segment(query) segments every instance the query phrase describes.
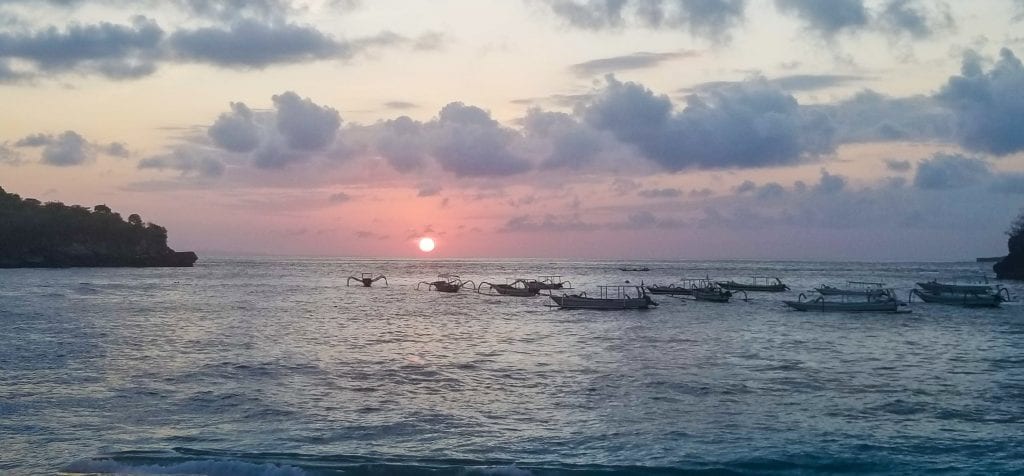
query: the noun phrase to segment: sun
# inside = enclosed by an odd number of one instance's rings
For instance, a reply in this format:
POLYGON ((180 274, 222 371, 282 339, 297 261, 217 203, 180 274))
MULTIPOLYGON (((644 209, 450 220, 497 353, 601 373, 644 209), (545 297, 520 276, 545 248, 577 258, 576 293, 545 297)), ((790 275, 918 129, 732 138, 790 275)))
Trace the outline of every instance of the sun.
POLYGON ((433 239, 429 237, 424 237, 419 240, 419 247, 421 251, 426 252, 431 252, 435 247, 435 243, 433 239))

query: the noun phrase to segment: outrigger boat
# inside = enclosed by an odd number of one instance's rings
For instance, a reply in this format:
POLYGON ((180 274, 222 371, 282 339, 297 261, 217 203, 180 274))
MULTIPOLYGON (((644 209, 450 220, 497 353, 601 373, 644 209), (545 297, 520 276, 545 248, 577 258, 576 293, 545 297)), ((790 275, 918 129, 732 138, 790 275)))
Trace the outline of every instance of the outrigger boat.
POLYGON ((569 289, 573 288, 571 282, 561 280, 562 276, 558 275, 540 275, 537 280, 528 280, 524 281, 527 287, 531 289, 542 290, 569 289))
POLYGON ((676 283, 665 285, 650 285, 646 286, 648 292, 652 294, 675 295, 693 295, 694 288, 705 288, 713 285, 709 278, 685 278, 676 283))
POLYGON ((986 283, 980 284, 955 284, 941 283, 934 280, 927 282, 920 282, 916 283, 919 287, 928 292, 936 294, 943 294, 947 293, 956 294, 970 293, 974 294, 987 293, 992 293, 992 286, 986 283))
POLYGON ((716 285, 711 285, 703 287, 696 287, 692 289, 692 295, 695 301, 700 301, 722 303, 727 303, 734 294, 730 291, 726 290, 716 285))
POLYGON ((481 282, 477 288, 477 292, 481 294, 494 295, 501 295, 519 297, 528 297, 535 296, 540 293, 540 288, 533 288, 528 285, 529 281, 522 279, 515 279, 509 283, 503 284, 494 284, 487 282, 481 282), (485 285, 490 289, 490 292, 482 292, 485 285))
POLYGON ((587 296, 585 292, 577 294, 557 296, 551 295, 550 297, 559 308, 566 309, 620 310, 629 309, 646 309, 657 304, 647 294, 644 286, 633 286, 615 285, 613 286, 599 286, 599 291, 596 297, 587 296))
POLYGON ((646 272, 650 271, 650 267, 621 267, 617 269, 621 270, 619 271, 630 272, 646 272))
POLYGON ((899 312, 901 306, 907 306, 903 302, 898 300, 891 289, 885 289, 879 294, 862 294, 864 301, 855 301, 849 300, 850 295, 838 295, 840 299, 830 301, 823 295, 811 300, 805 300, 806 296, 802 292, 798 297, 798 301, 783 300, 786 305, 799 311, 830 312, 899 312))
POLYGON ((717 285, 727 290, 734 291, 747 291, 770 292, 782 292, 790 289, 787 285, 783 284, 779 278, 775 277, 753 277, 751 283, 738 283, 732 280, 716 282, 717 285))
POLYGON ((844 288, 835 287, 823 284, 813 289, 823 296, 853 296, 880 295, 885 293, 884 283, 876 282, 848 281, 847 283, 848 287, 844 288))
POLYGON ((927 290, 915 289, 911 291, 911 298, 915 295, 925 302, 960 306, 965 307, 988 307, 992 308, 999 307, 1001 303, 1010 300, 1009 291, 1005 288, 999 287, 997 293, 985 292, 958 292, 960 293, 951 292, 935 293, 927 290))
POLYGON ((475 289, 475 284, 470 280, 462 281, 458 275, 450 274, 441 274, 437 277, 441 279, 431 282, 421 282, 417 284, 416 289, 419 289, 420 285, 425 284, 428 290, 433 289, 440 292, 453 293, 457 292, 463 287, 468 285, 471 289, 475 289))

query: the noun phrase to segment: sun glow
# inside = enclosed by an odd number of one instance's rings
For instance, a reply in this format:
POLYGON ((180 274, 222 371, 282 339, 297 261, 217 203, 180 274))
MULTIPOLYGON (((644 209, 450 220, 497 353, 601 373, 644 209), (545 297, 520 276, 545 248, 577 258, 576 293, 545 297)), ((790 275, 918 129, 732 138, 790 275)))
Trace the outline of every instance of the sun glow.
POLYGON ((435 243, 433 239, 429 237, 424 237, 419 240, 419 247, 421 251, 426 252, 431 252, 435 247, 435 243))

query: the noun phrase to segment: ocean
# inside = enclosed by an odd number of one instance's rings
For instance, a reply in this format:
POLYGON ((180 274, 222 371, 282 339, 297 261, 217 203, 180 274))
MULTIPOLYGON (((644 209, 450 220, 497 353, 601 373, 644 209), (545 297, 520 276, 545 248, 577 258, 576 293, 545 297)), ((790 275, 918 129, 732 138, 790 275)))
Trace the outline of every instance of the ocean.
MULTIPOLYGON (((801 313, 781 304, 819 284, 853 280, 886 282, 905 300, 913 282, 990 272, 990 264, 719 261, 574 262, 545 260, 447 261, 203 257, 194 268, 134 269, 0 269, 0 474, 104 473, 246 475, 345 475, 920 474, 1024 474, 1024 308, 1014 302, 997 309, 970 309, 914 302, 907 314, 801 313), (684 277, 742 280, 755 275, 778 276, 793 289, 781 294, 750 293, 750 300, 716 304, 653 296, 660 306, 646 311, 572 311, 553 309, 551 299, 483 296, 468 289, 452 295, 414 288, 419 281, 434 281, 438 273, 454 273, 478 283, 556 273, 590 294, 601 284, 668 283, 684 277), (364 271, 387 276, 370 288, 346 286, 346 279, 364 271), (630 266, 649 266, 649 272, 620 272, 630 266)), ((1024 294, 1020 283, 1004 283, 1016 297, 1024 294)))

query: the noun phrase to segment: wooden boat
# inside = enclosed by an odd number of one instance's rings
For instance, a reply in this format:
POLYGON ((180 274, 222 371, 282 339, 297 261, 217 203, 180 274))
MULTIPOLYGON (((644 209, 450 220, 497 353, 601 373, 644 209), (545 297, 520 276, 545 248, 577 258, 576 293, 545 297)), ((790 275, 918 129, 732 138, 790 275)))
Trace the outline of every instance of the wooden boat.
POLYGON ((916 283, 919 287, 928 292, 936 294, 942 294, 946 293, 955 294, 972 293, 976 294, 983 293, 992 293, 993 287, 986 282, 977 284, 959 284, 941 283, 934 280, 927 282, 920 282, 916 283))
POLYGON ((839 295, 839 300, 827 300, 824 295, 811 300, 805 300, 806 296, 802 292, 796 301, 787 300, 783 301, 786 305, 799 311, 812 312, 899 312, 900 307, 907 305, 897 299, 891 289, 886 289, 880 294, 863 294, 864 300, 852 300, 846 295, 839 295))
POLYGON ((543 290, 568 289, 572 287, 571 282, 561 280, 562 276, 558 275, 544 275, 540 276, 539 275, 537 280, 529 280, 525 281, 527 287, 538 290, 538 291, 543 290))
POLYGON ((676 283, 665 285, 652 285, 646 286, 648 292, 652 294, 675 295, 693 295, 694 288, 705 288, 714 284, 707 278, 685 278, 676 283))
POLYGON ((630 272, 646 272, 650 271, 650 267, 621 267, 617 269, 621 270, 619 271, 630 272))
POLYGON ((450 274, 442 274, 438 276, 439 280, 428 282, 424 281, 417 284, 416 289, 420 289, 420 285, 427 285, 428 290, 432 289, 439 292, 452 293, 458 292, 463 287, 468 285, 471 289, 475 289, 475 284, 470 280, 462 281, 458 275, 450 274))
POLYGON ((709 287, 695 288, 692 291, 693 300, 700 301, 722 303, 727 303, 732 296, 733 293, 718 286, 707 286, 709 287))
POLYGON ((790 289, 787 285, 783 284, 779 278, 775 277, 753 277, 751 283, 738 283, 732 280, 728 281, 717 282, 715 283, 726 290, 735 291, 780 292, 786 291, 790 289))
POLYGON ((579 294, 556 296, 549 296, 559 308, 566 309, 618 310, 631 309, 646 309, 657 304, 647 295, 644 286, 627 286, 617 285, 615 286, 599 286, 599 292, 597 296, 591 297, 584 292, 579 294))
POLYGON ((880 295, 885 293, 885 289, 883 289, 884 283, 874 282, 848 281, 845 288, 834 287, 829 285, 822 285, 813 289, 823 296, 853 296, 880 295))
POLYGON ((535 296, 540 293, 540 288, 533 288, 528 285, 528 281, 521 279, 516 279, 509 283, 505 284, 494 284, 487 282, 481 282, 477 288, 477 293, 492 295, 496 294, 501 295, 517 297, 528 297, 535 296), (485 284, 490 291, 486 292, 483 291, 485 284))
POLYGON ((1010 300, 1008 291, 1004 288, 1000 287, 998 292, 994 293, 987 292, 979 293, 966 292, 958 293, 952 293, 948 292, 940 293, 931 292, 927 290, 915 289, 911 291, 911 296, 915 295, 923 301, 927 303, 933 303, 962 306, 963 307, 999 307, 1002 302, 1010 300))

